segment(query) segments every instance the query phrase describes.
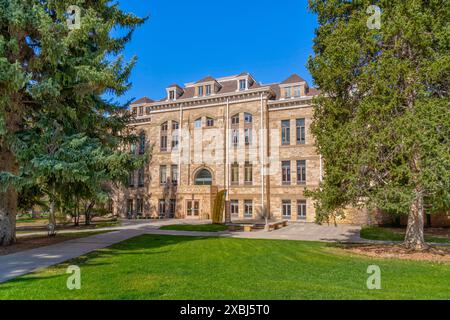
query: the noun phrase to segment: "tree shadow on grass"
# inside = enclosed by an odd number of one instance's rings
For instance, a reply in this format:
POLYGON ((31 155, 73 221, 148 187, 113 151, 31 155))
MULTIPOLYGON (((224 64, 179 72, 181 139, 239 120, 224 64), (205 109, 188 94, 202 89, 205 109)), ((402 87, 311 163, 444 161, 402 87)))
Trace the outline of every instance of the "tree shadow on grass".
POLYGON ((66 261, 53 266, 30 273, 10 280, 0 284, 0 292, 14 288, 14 285, 31 282, 39 280, 46 280, 66 276, 66 270, 71 265, 76 265, 83 269, 83 266, 96 267, 100 266, 111 265, 112 262, 106 262, 110 258, 117 257, 123 255, 155 255, 170 252, 170 250, 147 251, 150 249, 158 249, 184 242, 198 241, 208 239, 209 237, 175 236, 165 235, 153 235, 146 234, 134 237, 108 247, 96 250, 87 254, 66 261), (51 270, 58 274, 45 275, 45 272, 51 270))

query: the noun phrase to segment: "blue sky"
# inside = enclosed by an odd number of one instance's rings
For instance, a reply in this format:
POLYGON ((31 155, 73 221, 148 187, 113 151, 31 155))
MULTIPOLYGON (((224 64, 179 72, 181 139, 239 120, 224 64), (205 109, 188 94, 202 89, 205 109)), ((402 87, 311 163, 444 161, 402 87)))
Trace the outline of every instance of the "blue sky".
POLYGON ((132 40, 128 45, 124 54, 127 59, 137 54, 139 60, 131 76, 132 88, 119 101, 124 102, 129 99, 147 96, 153 99, 161 99, 165 94, 165 88, 172 83, 181 84, 198 80, 208 75, 215 77, 232 75, 246 71, 251 73, 259 82, 268 83, 282 81, 293 73, 297 73, 312 84, 311 77, 305 65, 308 57, 312 52, 312 41, 317 24, 315 16, 307 10, 307 0, 228 0, 224 1, 204 0, 183 1, 179 0, 120 0, 120 7, 141 16, 150 15, 149 19, 144 25, 137 29, 132 40))

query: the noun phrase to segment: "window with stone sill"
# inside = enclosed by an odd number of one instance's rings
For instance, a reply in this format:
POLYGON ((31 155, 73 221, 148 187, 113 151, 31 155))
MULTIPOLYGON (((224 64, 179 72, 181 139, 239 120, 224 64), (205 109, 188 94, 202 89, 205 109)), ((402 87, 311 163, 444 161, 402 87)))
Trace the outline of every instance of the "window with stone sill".
POLYGON ((244 168, 244 183, 247 185, 251 185, 253 182, 253 170, 252 165, 250 162, 246 162, 244 168))
POLYGON ((144 168, 140 168, 138 171, 138 187, 144 187, 144 168))
POLYGON ((127 213, 128 215, 132 215, 134 213, 133 210, 134 209, 133 206, 133 199, 128 199, 127 202, 127 213))
POLYGON ((236 126, 239 125, 239 114, 237 114, 231 117, 231 124, 232 126, 236 126))
POLYGON ((252 130, 250 128, 246 128, 244 131, 245 143, 247 145, 251 145, 252 143, 252 130))
POLYGON ((130 171, 129 173, 128 180, 128 186, 130 187, 134 187, 134 177, 135 179, 134 171, 130 171))
POLYGON ((247 124, 251 124, 253 119, 252 118, 252 114, 248 113, 244 113, 244 122, 247 124))
POLYGON ((307 212, 306 201, 307 200, 297 200, 297 218, 301 220, 306 219, 307 212))
POLYGON ((233 147, 237 147, 239 143, 239 131, 236 129, 234 129, 231 131, 232 135, 232 143, 233 147))
POLYGON ((172 165, 171 170, 172 180, 171 180, 173 185, 176 186, 178 185, 178 165, 172 165))
POLYGON ((306 160, 298 160, 297 163, 297 184, 303 185, 301 184, 306 184, 306 160))
POLYGON ((282 161, 281 165, 282 171, 282 185, 290 185, 291 183, 291 174, 290 161, 282 161))
POLYGON ((290 120, 282 120, 281 123, 281 131, 282 145, 289 145, 290 143, 290 120))
POLYGON ((290 218, 291 216, 291 200, 282 200, 282 216, 286 218, 290 218))
POLYGON ((247 217, 252 217, 253 215, 253 200, 244 200, 244 216, 247 217))
POLYGON ((237 216, 239 213, 239 204, 238 200, 230 200, 230 213, 233 215, 237 216))
POLYGON ((305 128, 305 119, 303 118, 299 118, 301 119, 296 119, 296 143, 299 144, 305 144, 306 139, 305 128))
POLYGON ((285 90, 285 98, 291 98, 292 96, 292 88, 290 87, 286 87, 285 90))
POLYGON ((206 126, 209 127, 213 127, 214 125, 214 119, 209 117, 207 117, 206 120, 206 126))
POLYGON ((233 163, 231 166, 231 184, 234 185, 238 185, 239 183, 239 165, 237 163, 233 163))
POLYGON ((160 184, 162 185, 166 184, 167 180, 167 169, 166 165, 161 165, 160 168, 160 184))
POLYGON ((247 89, 247 80, 245 79, 241 79, 243 80, 239 80, 239 90, 242 91, 247 89))

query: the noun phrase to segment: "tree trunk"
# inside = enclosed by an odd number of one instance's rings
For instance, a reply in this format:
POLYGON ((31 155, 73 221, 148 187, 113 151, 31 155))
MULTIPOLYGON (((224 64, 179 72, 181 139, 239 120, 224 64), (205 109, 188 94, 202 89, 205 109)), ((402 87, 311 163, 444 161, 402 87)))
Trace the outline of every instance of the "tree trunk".
POLYGON ((410 215, 409 213, 407 228, 405 236, 404 244, 406 248, 414 250, 424 250, 429 248, 424 239, 424 220, 423 199, 423 195, 417 191, 416 198, 411 206, 410 215))
POLYGON ((48 234, 50 236, 55 236, 56 234, 56 224, 55 205, 55 201, 53 198, 51 201, 50 207, 49 220, 49 224, 48 229, 49 227, 48 234))
MULTIPOLYGON (((0 246, 6 246, 10 245, 16 241, 16 219, 18 195, 16 191, 13 187, 9 187, 5 192, 0 191, 0 246)), ((16 163, 13 154, 7 149, 0 145, 0 172, 5 172, 16 173, 16 163)))

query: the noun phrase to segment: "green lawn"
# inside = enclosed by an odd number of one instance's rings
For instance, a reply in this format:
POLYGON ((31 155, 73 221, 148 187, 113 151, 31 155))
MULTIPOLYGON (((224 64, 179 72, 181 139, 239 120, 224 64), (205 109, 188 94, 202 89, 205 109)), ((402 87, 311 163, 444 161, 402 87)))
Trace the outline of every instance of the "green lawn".
MULTIPOLYGON (((377 240, 396 241, 403 241, 405 236, 405 232, 404 230, 397 232, 392 231, 392 230, 380 227, 370 226, 364 226, 360 232, 360 236, 365 239, 377 240)), ((425 236, 425 240, 428 242, 441 243, 450 243, 450 239, 445 237, 431 236, 425 236)))
POLYGON ((144 235, 96 252, 61 265, 28 275, 0 285, 0 300, 5 299, 351 299, 430 299, 450 299, 450 264, 444 264, 385 259, 373 259, 345 253, 325 243, 276 240, 268 240, 144 235), (69 291, 66 287, 67 276, 66 269, 69 264, 81 266, 82 290, 69 291), (375 264, 381 268, 382 290, 370 290, 366 289, 367 267, 375 264))
POLYGON ((168 230, 189 231, 196 231, 215 232, 224 231, 228 230, 228 227, 224 225, 218 224, 204 224, 196 225, 180 224, 176 224, 174 225, 168 225, 160 227, 160 229, 164 230, 168 230))

